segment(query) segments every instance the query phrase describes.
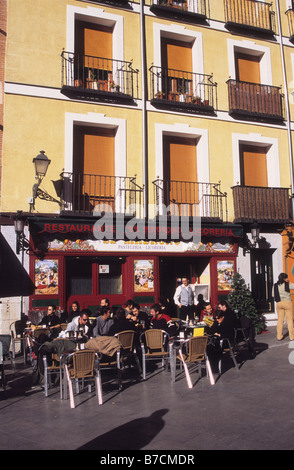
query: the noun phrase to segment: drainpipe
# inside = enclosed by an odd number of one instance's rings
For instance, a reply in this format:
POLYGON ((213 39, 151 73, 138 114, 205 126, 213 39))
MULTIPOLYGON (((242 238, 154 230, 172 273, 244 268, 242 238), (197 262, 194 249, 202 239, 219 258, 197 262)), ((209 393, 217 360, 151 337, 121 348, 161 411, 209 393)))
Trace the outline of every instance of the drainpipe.
POLYGON ((280 49, 282 65, 282 69, 284 86, 285 94, 286 116, 286 124, 288 137, 289 153, 290 166, 291 184, 291 196, 292 210, 292 214, 294 214, 294 200, 293 196, 294 188, 294 176, 293 153, 293 148, 291 134, 291 122, 289 104, 289 95, 286 71, 285 64, 283 41, 281 21, 280 10, 280 1, 276 0, 277 19, 279 32, 280 44, 280 49))
POLYGON ((140 0, 140 31, 141 53, 141 76, 142 98, 142 140, 143 162, 143 195, 144 213, 144 217, 147 222, 148 216, 148 186, 149 188, 148 179, 148 141, 147 120, 147 116, 146 105, 148 97, 147 77, 146 72, 147 72, 146 55, 146 44, 144 6, 144 1, 140 0))

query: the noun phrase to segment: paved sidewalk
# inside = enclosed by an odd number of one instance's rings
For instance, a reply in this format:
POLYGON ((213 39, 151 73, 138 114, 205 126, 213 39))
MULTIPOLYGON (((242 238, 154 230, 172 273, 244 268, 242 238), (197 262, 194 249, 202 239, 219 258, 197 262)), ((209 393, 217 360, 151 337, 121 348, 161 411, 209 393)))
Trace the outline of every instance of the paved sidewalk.
POLYGON ((28 365, 24 368, 21 357, 17 359, 17 372, 14 379, 11 370, 7 372, 9 386, 7 399, 0 393, 1 428, 0 433, 0 449, 19 450, 23 449, 40 450, 133 450, 221 450, 248 449, 294 449, 294 412, 292 401, 294 386, 294 366, 289 359, 294 343, 286 339, 278 343, 275 337, 275 328, 270 328, 268 333, 257 336, 257 355, 254 360, 248 359, 246 351, 238 358, 240 369, 236 370, 231 361, 227 360, 224 372, 213 387, 204 375, 199 381, 197 371, 192 376, 195 385, 192 390, 188 389, 184 375, 178 370, 176 383, 171 383, 169 370, 156 369, 148 375, 146 381, 137 382, 134 371, 127 372, 124 381, 124 390, 118 394, 116 382, 108 372, 103 374, 103 405, 99 406, 94 393, 83 392, 76 399, 76 409, 70 409, 69 401, 60 401, 58 388, 50 390, 50 396, 46 398, 43 391, 31 388, 31 370, 28 365))

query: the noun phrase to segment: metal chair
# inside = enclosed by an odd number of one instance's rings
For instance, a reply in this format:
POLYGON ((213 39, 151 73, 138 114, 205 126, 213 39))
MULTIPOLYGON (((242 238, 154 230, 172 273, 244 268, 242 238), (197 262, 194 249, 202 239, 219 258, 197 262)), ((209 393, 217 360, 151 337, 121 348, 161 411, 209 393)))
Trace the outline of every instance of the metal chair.
POLYGON ((31 364, 33 367, 34 361, 36 358, 34 351, 34 346, 36 347, 40 347, 42 343, 39 343, 39 337, 43 334, 47 336, 49 334, 50 330, 47 328, 37 328, 28 333, 25 336, 25 344, 29 351, 29 355, 31 364))
POLYGON ((0 376, 1 382, 5 392, 6 392, 6 382, 4 364, 6 356, 7 357, 9 357, 15 376, 15 366, 10 349, 11 339, 11 335, 0 335, 1 350, 0 353, 0 376))
POLYGON ((183 342, 180 346, 179 354, 176 358, 180 360, 184 367, 187 383, 189 388, 193 388, 193 386, 189 372, 188 368, 188 364, 198 363, 198 367, 199 375, 201 378, 202 366, 203 362, 205 362, 207 376, 210 380, 211 385, 214 385, 215 383, 210 364, 209 360, 206 353, 206 349, 208 340, 208 336, 199 336, 190 338, 183 342))
POLYGON ((24 363, 26 363, 26 341, 24 336, 24 332, 23 323, 20 319, 10 324, 10 329, 12 345, 12 358, 15 359, 15 356, 16 344, 20 344, 21 348, 21 350, 23 353, 24 359, 24 363))
POLYGON ((229 353, 230 356, 232 360, 237 371, 239 371, 239 369, 234 353, 231 343, 230 339, 228 338, 222 338, 220 341, 220 345, 222 352, 221 356, 219 360, 218 365, 219 374, 221 375, 222 371, 222 363, 223 357, 227 355, 229 353))
POLYGON ((122 350, 120 352, 120 356, 121 368, 123 368, 125 363, 130 359, 133 358, 135 361, 136 366, 140 375, 142 374, 142 370, 140 364, 137 354, 136 349, 134 346, 134 338, 135 332, 132 330, 125 330, 115 335, 118 339, 122 346, 122 350))
POLYGON ((246 344, 249 352, 252 358, 255 358, 256 354, 254 350, 255 331, 251 320, 244 316, 239 317, 239 326, 234 329, 234 350, 240 351, 240 346, 239 348, 240 343, 246 344))
POLYGON ((174 372, 175 368, 174 365, 173 346, 172 342, 169 342, 169 337, 168 333, 163 330, 155 329, 147 330, 140 335, 140 339, 142 354, 143 380, 147 379, 146 378, 146 360, 155 360, 162 359, 162 367, 165 367, 165 360, 168 359, 169 361, 172 379, 174 382, 174 372), (166 350, 168 347, 168 351, 166 350))
MULTIPOLYGON (((83 386, 85 381, 94 381, 96 385, 96 391, 98 398, 98 404, 102 405, 103 402, 99 362, 99 357, 95 351, 87 350, 80 350, 69 355, 64 363, 65 375, 66 380, 63 381, 68 384, 70 399, 70 404, 71 408, 75 408, 75 405, 73 389, 73 381, 75 382, 77 394, 80 390, 79 385, 79 381, 82 381, 83 386), (70 366, 68 359, 72 360, 70 366)), ((67 389, 65 386, 65 399, 67 396, 67 389)))
POLYGON ((47 398, 49 394, 49 390, 52 386, 51 381, 51 376, 56 374, 59 375, 60 383, 60 396, 61 400, 63 398, 62 385, 62 375, 63 371, 62 366, 60 361, 60 357, 56 354, 52 354, 51 363, 52 364, 48 365, 48 360, 46 355, 43 356, 44 372, 44 383, 45 395, 47 398))

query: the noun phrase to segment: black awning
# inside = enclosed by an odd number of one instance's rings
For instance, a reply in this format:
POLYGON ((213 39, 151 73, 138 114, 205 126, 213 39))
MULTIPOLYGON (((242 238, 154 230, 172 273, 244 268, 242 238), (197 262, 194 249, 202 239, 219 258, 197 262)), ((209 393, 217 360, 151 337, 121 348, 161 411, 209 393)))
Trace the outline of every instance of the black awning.
POLYGON ((33 294, 35 287, 27 272, 24 268, 4 237, 2 233, 0 233, 0 253, 1 257, 0 274, 0 297, 4 297, 27 296, 33 294))

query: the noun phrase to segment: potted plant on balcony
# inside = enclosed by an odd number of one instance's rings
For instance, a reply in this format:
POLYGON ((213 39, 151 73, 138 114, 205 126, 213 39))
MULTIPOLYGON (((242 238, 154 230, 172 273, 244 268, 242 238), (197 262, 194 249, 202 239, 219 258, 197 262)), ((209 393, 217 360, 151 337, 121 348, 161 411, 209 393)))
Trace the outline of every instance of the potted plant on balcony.
POLYGON ((164 99, 162 98, 166 95, 161 91, 157 91, 159 92, 155 93, 154 98, 159 99, 164 99))
POLYGON ((192 103, 197 105, 201 105, 201 97, 199 96, 193 96, 192 99, 192 103))
POLYGON ((119 85, 118 85, 113 81, 111 81, 109 85, 110 87, 110 91, 113 92, 119 92, 120 89, 119 85))
POLYGON ((88 88, 98 90, 98 85, 97 76, 95 70, 91 69, 89 69, 89 78, 87 80, 88 88))
POLYGON ((185 86, 181 86, 179 90, 179 101, 182 102, 186 102, 186 90, 185 86))

